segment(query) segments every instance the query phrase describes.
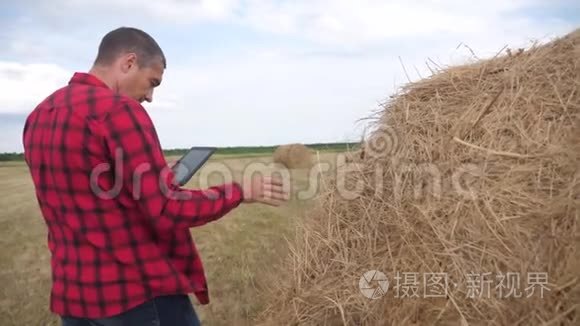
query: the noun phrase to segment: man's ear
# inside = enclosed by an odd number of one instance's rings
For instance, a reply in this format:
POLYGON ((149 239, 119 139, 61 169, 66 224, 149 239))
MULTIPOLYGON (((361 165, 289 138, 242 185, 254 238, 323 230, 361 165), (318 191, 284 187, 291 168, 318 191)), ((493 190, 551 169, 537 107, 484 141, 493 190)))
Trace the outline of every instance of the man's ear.
POLYGON ((137 58, 135 53, 127 53, 122 56, 121 63, 121 69, 123 73, 126 73, 130 71, 137 63, 137 58))

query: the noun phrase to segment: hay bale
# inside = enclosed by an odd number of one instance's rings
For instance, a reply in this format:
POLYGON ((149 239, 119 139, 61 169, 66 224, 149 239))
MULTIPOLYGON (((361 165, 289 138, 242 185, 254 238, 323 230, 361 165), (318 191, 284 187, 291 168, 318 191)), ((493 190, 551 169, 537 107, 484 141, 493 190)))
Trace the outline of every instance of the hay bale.
POLYGON ((347 189, 362 182, 362 189, 355 199, 345 200, 342 187, 334 180, 300 226, 287 263, 281 270, 270 299, 271 304, 260 318, 265 324, 352 325, 533 325, 543 323, 555 325, 580 325, 580 246, 579 227, 580 205, 580 66, 577 55, 580 44, 579 30, 545 45, 535 46, 522 52, 437 71, 432 77, 407 85, 387 103, 365 147, 365 158, 362 167, 347 176, 347 189), (389 282, 386 293, 375 301, 363 296, 359 288, 360 277, 370 269, 385 273, 389 282), (434 272, 447 282, 447 286, 433 278, 434 272))
POLYGON ((274 163, 279 163, 290 169, 294 169, 311 168, 313 165, 313 154, 311 150, 303 144, 288 144, 279 146, 275 151, 273 155, 273 159, 274 163))

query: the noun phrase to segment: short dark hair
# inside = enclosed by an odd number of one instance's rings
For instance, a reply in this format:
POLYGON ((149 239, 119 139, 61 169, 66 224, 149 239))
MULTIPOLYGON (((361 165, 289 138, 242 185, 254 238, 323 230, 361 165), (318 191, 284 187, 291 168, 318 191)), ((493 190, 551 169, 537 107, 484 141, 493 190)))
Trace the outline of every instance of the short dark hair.
POLYGON ((147 67, 155 60, 161 59, 165 69, 166 67, 166 59, 164 54, 157 42, 148 34, 140 29, 129 27, 121 27, 107 33, 102 39, 99 47, 97 57, 94 63, 96 65, 105 65, 110 64, 114 61, 116 57, 122 54, 131 52, 137 54, 137 62, 140 67, 147 67))

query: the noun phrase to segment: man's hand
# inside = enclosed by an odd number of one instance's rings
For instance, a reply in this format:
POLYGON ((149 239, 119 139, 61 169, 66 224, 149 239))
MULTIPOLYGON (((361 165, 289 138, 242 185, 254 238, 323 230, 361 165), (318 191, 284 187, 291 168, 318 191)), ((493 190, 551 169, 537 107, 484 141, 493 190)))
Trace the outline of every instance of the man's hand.
POLYGON ((249 203, 261 203, 273 206, 278 206, 284 202, 289 200, 289 194, 284 188, 284 184, 282 178, 266 177, 260 175, 256 175, 245 180, 242 186, 243 190, 244 202, 249 203))

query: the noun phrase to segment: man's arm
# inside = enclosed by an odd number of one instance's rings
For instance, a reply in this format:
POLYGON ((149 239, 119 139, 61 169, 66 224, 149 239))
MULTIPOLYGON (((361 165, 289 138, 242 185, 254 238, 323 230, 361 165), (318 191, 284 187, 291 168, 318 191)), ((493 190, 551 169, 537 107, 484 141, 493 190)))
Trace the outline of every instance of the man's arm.
POLYGON ((113 160, 122 160, 122 171, 123 187, 132 194, 139 207, 157 229, 166 230, 177 228, 187 228, 202 225, 221 217, 240 204, 244 199, 242 186, 235 182, 228 183, 202 190, 195 190, 183 189, 173 184, 173 171, 169 168, 162 151, 155 129, 151 120, 143 107, 135 102, 121 101, 120 106, 112 111, 104 123, 104 131, 108 149, 113 160))

